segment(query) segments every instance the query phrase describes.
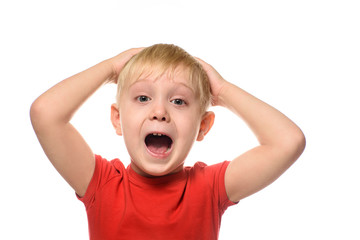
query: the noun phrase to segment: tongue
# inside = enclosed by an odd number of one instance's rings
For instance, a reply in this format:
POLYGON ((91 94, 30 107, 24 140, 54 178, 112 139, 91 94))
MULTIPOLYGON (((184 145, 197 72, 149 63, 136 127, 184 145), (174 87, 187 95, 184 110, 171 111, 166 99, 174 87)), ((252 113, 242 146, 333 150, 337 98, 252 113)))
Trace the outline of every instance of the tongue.
POLYGON ((171 140, 169 137, 165 136, 159 136, 149 135, 146 139, 146 143, 147 147, 151 152, 159 154, 164 153, 167 151, 171 144, 171 140))

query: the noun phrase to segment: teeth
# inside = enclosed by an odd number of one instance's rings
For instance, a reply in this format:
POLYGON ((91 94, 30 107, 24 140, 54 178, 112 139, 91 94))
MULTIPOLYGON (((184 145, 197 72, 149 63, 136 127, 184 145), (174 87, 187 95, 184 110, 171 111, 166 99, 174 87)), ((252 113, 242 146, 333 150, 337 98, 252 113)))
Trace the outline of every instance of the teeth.
POLYGON ((162 134, 158 133, 154 133, 151 135, 158 136, 162 136, 162 134))

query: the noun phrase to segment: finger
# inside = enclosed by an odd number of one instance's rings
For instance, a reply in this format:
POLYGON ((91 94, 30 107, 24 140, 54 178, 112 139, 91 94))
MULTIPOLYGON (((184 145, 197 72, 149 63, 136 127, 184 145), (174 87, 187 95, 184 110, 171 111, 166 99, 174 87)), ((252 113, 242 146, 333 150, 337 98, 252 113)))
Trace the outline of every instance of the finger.
POLYGON ((138 47, 140 48, 135 48, 129 49, 130 52, 135 55, 136 54, 143 50, 144 49, 146 48, 144 47, 138 47))
POLYGON ((201 65, 205 65, 207 63, 205 61, 197 57, 194 57, 195 59, 199 61, 201 65))

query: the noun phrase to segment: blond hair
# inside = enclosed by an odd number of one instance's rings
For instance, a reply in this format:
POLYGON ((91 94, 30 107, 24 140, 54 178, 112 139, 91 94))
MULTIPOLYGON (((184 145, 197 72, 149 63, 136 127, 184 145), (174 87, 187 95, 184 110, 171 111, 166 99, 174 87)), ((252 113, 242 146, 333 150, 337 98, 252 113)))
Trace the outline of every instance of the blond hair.
POLYGON ((175 69, 182 66, 184 70, 188 72, 189 81, 196 95, 200 101, 200 111, 205 112, 209 105, 211 96, 210 90, 210 86, 207 74, 206 73, 199 62, 182 48, 171 44, 157 44, 146 48, 130 59, 119 74, 118 80, 117 101, 119 102, 121 95, 121 93, 127 81, 133 82, 139 79, 144 73, 155 77, 156 78, 161 76, 165 73, 170 74, 170 78, 174 73, 175 69))

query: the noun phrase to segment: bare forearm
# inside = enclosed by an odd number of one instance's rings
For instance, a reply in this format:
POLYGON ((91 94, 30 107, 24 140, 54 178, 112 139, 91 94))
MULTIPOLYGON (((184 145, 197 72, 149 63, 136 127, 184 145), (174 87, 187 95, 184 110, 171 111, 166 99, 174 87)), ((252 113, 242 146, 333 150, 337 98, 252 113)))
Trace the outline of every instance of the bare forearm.
POLYGON ((38 115, 46 117, 47 121, 56 121, 60 123, 65 123, 69 122, 71 118, 76 111, 86 100, 90 96, 103 84, 108 80, 112 73, 112 69, 108 61, 104 61, 86 70, 66 79, 52 87, 38 98, 33 104, 32 110, 36 111, 38 115))
POLYGON ((290 144, 297 141, 302 141, 303 135, 301 131, 293 122, 280 112, 274 108, 238 87, 228 82, 223 87, 221 92, 218 97, 218 104, 229 109, 243 119, 254 133, 261 145, 270 145, 272 146, 290 144))

